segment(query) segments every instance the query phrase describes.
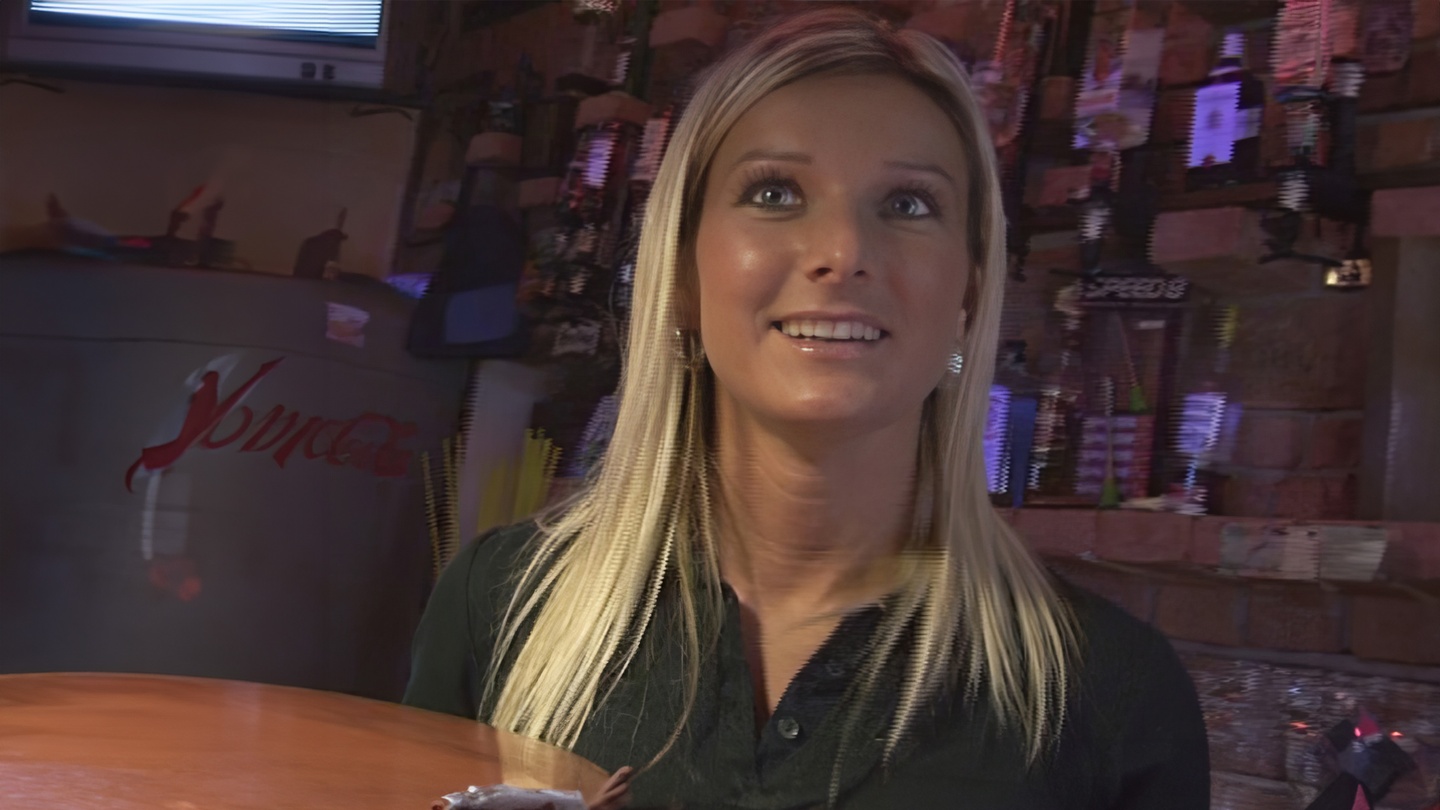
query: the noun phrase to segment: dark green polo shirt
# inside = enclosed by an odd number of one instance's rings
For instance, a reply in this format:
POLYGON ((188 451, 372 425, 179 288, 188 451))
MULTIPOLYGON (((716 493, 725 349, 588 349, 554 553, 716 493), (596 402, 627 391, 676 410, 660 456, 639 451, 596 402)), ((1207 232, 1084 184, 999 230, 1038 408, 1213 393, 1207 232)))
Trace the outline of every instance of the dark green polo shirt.
MULTIPOLYGON (((881 767, 882 740, 901 673, 899 660, 890 663, 877 699, 860 711, 838 773, 841 808, 974 808, 978 810, 1203 810, 1209 806, 1208 750, 1202 716, 1192 682, 1167 641, 1153 629, 1098 597, 1063 585, 1062 591, 1075 607, 1084 636, 1083 659, 1058 747, 1042 764, 1027 769, 1016 736, 998 728, 985 700, 945 699, 928 708, 911 739, 888 769, 881 767)), ((823 806, 831 786, 843 727, 855 715, 842 700, 882 607, 853 613, 794 679, 763 731, 755 731, 752 684, 743 646, 738 602, 727 587, 719 648, 703 664, 695 711, 676 747, 653 768, 634 777, 632 808, 783 810, 823 806)), ((493 532, 468 545, 442 573, 416 633, 406 704, 466 717, 477 717, 483 680, 514 576, 524 561, 532 523, 493 532)), ((592 715, 574 751, 609 771, 648 762, 674 729, 683 691, 682 649, 666 642, 663 606, 647 642, 611 695, 592 715)))

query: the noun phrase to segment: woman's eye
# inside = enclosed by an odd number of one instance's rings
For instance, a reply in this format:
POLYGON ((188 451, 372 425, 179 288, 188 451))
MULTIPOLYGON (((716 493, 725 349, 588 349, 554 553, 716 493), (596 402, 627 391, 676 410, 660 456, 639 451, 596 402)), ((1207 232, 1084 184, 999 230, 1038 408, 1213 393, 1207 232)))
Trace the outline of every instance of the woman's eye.
POLYGON ((793 190, 781 185, 771 184, 763 187, 752 196, 752 201, 763 207, 784 207, 795 204, 793 190))
POLYGON ((901 194, 892 199, 891 209, 894 213, 907 218, 916 218, 928 216, 933 213, 931 206, 920 196, 913 194, 901 194))

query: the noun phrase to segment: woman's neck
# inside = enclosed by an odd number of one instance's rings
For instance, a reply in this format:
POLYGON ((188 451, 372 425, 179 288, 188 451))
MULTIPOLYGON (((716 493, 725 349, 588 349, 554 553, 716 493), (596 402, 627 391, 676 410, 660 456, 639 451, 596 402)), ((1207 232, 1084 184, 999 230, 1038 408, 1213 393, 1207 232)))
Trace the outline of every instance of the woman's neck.
POLYGON ((779 436, 718 407, 716 461, 719 478, 719 551, 723 575, 743 602, 759 610, 792 613, 801 609, 842 610, 856 603, 875 599, 894 588, 898 553, 912 527, 919 416, 874 432, 842 438, 828 437, 799 443, 779 436))

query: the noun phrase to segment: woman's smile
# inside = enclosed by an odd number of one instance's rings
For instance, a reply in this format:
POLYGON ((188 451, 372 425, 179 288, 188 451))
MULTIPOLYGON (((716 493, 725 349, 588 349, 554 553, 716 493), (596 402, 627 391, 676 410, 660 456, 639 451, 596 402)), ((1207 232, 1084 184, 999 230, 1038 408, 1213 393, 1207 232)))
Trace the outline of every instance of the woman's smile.
POLYGON ((775 338, 809 358, 829 360, 846 360, 873 357, 880 353, 884 344, 890 337, 890 333, 876 325, 872 319, 852 315, 841 314, 831 317, 816 315, 791 315, 770 324, 775 338))

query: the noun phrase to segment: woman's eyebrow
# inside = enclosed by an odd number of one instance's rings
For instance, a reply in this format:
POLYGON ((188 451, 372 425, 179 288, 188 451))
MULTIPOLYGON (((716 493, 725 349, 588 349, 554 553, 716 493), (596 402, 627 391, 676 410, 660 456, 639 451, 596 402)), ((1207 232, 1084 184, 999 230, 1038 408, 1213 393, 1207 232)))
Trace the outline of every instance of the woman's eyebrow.
MULTIPOLYGON (((805 152, 773 150, 759 148, 748 151, 739 156, 731 165, 732 169, 746 162, 763 161, 776 161, 809 164, 813 163, 813 157, 805 152)), ((937 164, 911 161, 891 160, 883 164, 888 167, 932 173, 947 181, 953 186, 958 188, 958 184, 952 175, 937 164)))
POLYGON ((958 188, 958 184, 951 174, 938 165, 930 163, 923 163, 904 161, 887 161, 885 165, 888 167, 912 170, 936 174, 947 181, 953 186, 958 188))
POLYGON ((741 164, 747 162, 767 160, 791 162, 809 164, 814 161, 809 154, 801 152, 760 149, 753 149, 744 153, 732 163, 731 169, 741 164))

